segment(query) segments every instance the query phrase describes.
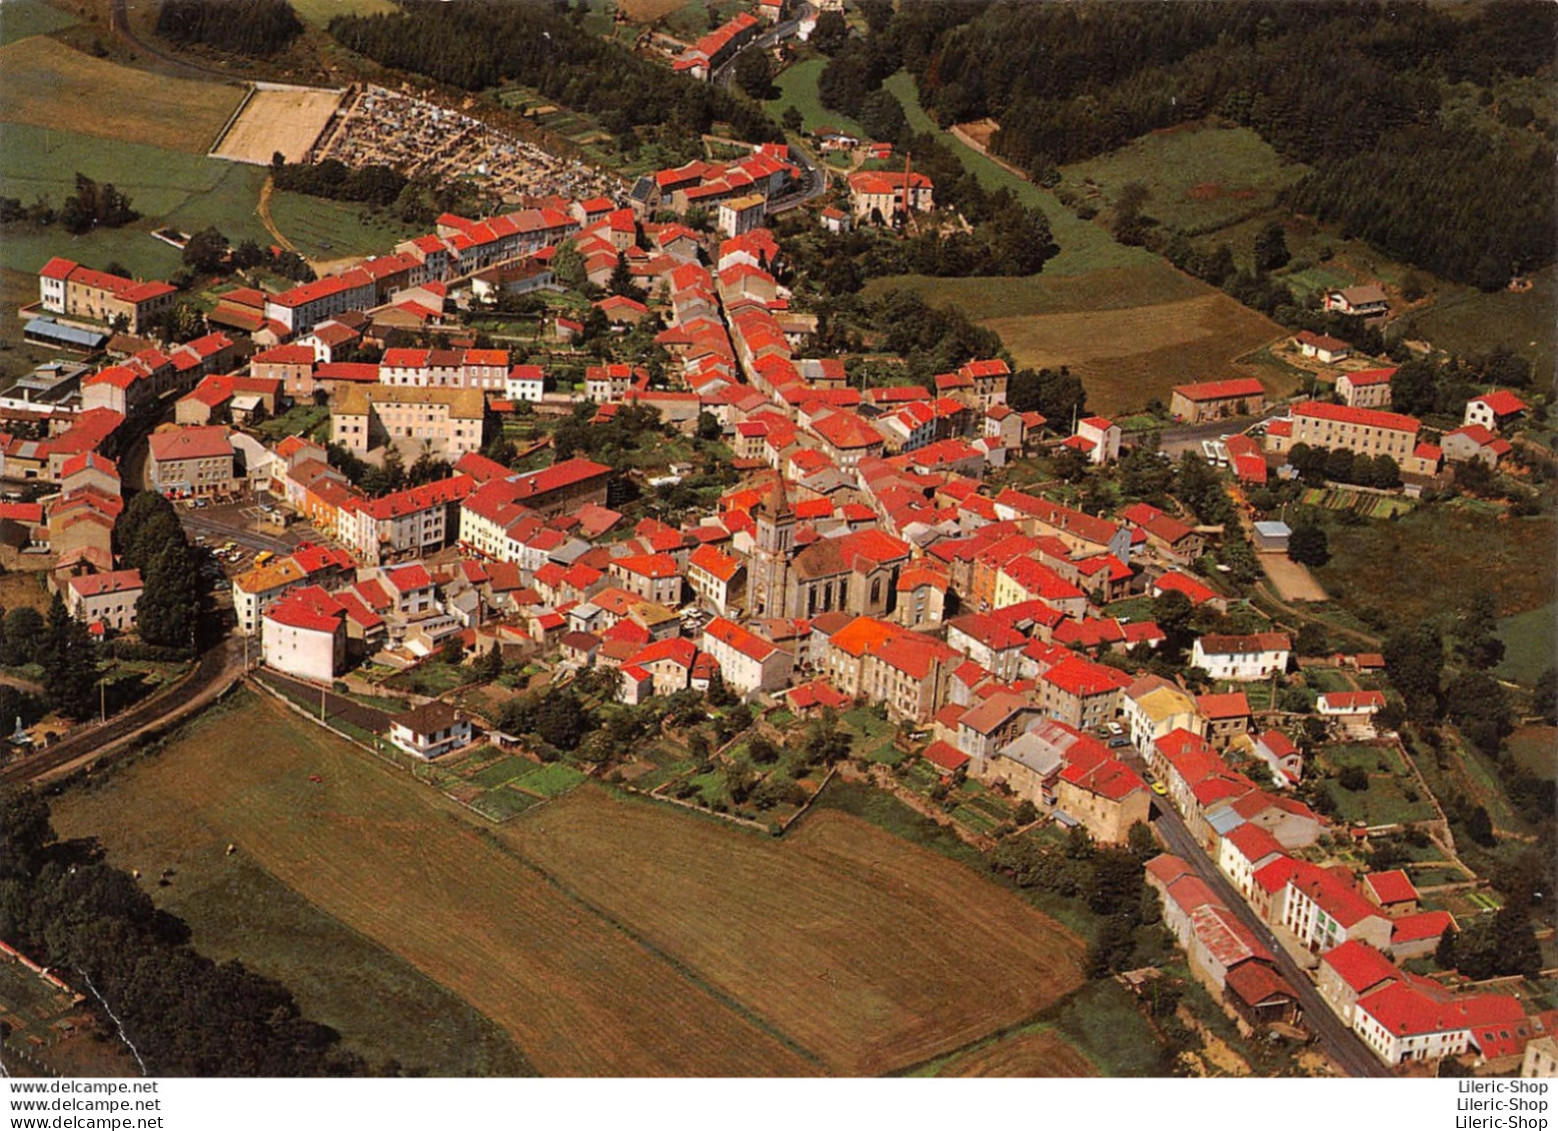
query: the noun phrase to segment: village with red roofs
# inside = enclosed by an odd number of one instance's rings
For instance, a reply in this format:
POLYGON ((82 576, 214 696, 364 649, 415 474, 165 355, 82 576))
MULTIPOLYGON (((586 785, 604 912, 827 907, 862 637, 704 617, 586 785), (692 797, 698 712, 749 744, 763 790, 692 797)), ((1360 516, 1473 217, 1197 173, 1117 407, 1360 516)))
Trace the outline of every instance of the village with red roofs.
MULTIPOLYGON (((481 207, 469 195, 370 254, 314 258, 294 276, 238 265, 238 249, 163 281, 80 261, 68 237, 27 278, 26 341, 61 354, 0 395, 0 681, 6 683, 7 785, 75 788, 88 769, 104 792, 217 702, 264 703, 347 756, 408 771, 395 782, 496 834, 597 793, 785 850, 831 815, 873 823, 1071 932, 1075 985, 1095 986, 1149 1054, 1127 1064, 1062 1031, 1099 1074, 1528 1077, 1558 1076, 1553 780, 1558 755, 1550 604, 1551 378, 1509 351, 1472 358, 1439 345, 1396 266, 1360 280, 1317 266, 1314 292, 1261 311, 1270 332, 1234 365, 1167 362, 1137 391, 1099 383, 1098 356, 927 296, 981 274, 966 258, 1002 254, 1025 205, 979 188, 936 148, 964 141, 858 127, 904 118, 868 101, 855 118, 796 110, 787 68, 876 40, 894 8, 776 0, 645 27, 632 56, 722 109, 691 147, 653 138, 665 167, 549 174, 481 207), (728 100, 773 119, 743 135, 728 100), (755 58, 782 83, 758 96, 755 58), (877 274, 921 283, 884 291, 877 274)), ((972 1054, 940 1043, 894 1071, 972 1054)), ((635 160, 653 131, 621 127, 635 160)))

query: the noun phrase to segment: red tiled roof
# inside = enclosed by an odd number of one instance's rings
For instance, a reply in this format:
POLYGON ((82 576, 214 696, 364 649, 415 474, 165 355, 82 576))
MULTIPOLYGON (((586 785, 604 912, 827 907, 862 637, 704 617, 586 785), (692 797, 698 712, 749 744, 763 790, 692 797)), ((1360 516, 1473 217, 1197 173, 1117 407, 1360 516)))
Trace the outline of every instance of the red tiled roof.
POLYGON ((1212 589, 1188 575, 1175 571, 1163 575, 1154 584, 1155 589, 1162 592, 1182 592, 1195 606, 1216 598, 1217 594, 1212 589))
POLYGON ((1196 383, 1174 386, 1173 392, 1195 402, 1209 401, 1245 397, 1264 397, 1265 391, 1260 382, 1252 377, 1227 380, 1196 383))
POLYGON ((1358 1001, 1358 1006, 1391 1034, 1398 1037, 1468 1030, 1484 1025, 1519 1022, 1525 1017, 1520 1001, 1511 996, 1498 994, 1458 995, 1442 1001, 1405 982, 1398 982, 1366 995, 1358 1001))
POLYGON ((1094 663, 1079 656, 1072 655, 1049 669, 1042 677, 1044 681, 1071 695, 1085 697, 1102 694, 1121 689, 1131 682, 1130 676, 1119 670, 1094 663))
POLYGON ((724 618, 716 618, 705 627, 705 634, 731 647, 752 659, 763 662, 778 650, 775 645, 734 623, 724 618))
POLYGON ((1509 390, 1499 390, 1473 398, 1470 403, 1481 403, 1486 405, 1498 416, 1512 415, 1526 411, 1528 407, 1521 399, 1509 390))
POLYGON ((1415 418, 1402 414, 1328 403, 1311 401, 1295 405, 1292 411, 1295 417, 1301 416, 1341 423, 1416 434, 1420 427, 1420 422, 1415 418))
POLYGON ((141 589, 143 585, 140 571, 131 569, 73 577, 68 580, 69 588, 82 598, 86 598, 141 589))
POLYGON ((154 459, 158 462, 205 458, 218 458, 232 455, 233 449, 228 437, 228 429, 223 426, 197 426, 153 433, 149 438, 150 449, 154 459))
POLYGON ((1392 920, 1391 944, 1419 941, 1442 936, 1445 931, 1456 927, 1455 920, 1449 912, 1441 911, 1423 911, 1392 920))
POLYGON ((1404 871, 1396 869, 1388 871, 1368 874, 1363 877, 1362 883, 1377 903, 1384 907, 1400 902, 1415 902, 1418 898, 1418 893, 1404 871))
POLYGON ((924 758, 947 774, 951 774, 968 765, 970 757, 946 742, 938 740, 920 752, 924 758))
POLYGON ((702 545, 693 551, 689 558, 689 565, 705 572, 723 582, 729 583, 742 567, 739 560, 722 552, 711 545, 702 545))
POLYGON ((1268 830, 1261 826, 1247 822, 1238 826, 1228 833, 1225 838, 1249 861, 1253 864, 1274 854, 1283 855, 1282 846, 1268 830))
POLYGON ((1322 694, 1319 698, 1327 708, 1340 711, 1361 712, 1380 709, 1385 705, 1385 697, 1381 691, 1354 691, 1352 692, 1330 692, 1322 694))
POLYGON ((1218 694, 1205 694, 1197 697, 1197 706, 1200 713, 1210 720, 1241 718, 1249 717, 1252 712, 1244 691, 1218 694))
POLYGON ((1379 950, 1358 940, 1350 939, 1328 951, 1321 957, 1321 961, 1332 968, 1354 992, 1360 994, 1382 983, 1401 979, 1401 973, 1379 950))

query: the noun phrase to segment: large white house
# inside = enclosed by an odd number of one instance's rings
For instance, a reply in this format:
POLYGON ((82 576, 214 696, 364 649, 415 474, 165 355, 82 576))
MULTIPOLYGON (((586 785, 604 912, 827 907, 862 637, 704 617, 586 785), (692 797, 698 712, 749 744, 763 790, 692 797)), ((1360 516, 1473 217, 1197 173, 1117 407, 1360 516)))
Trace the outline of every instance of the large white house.
POLYGON ((705 628, 701 647, 718 661, 723 680, 727 687, 742 695, 757 691, 774 691, 782 689, 789 681, 792 669, 792 657, 773 643, 724 618, 716 618, 705 628))
POLYGON ((345 608, 320 587, 312 586, 293 591, 275 604, 263 615, 261 632, 264 663, 275 670, 319 683, 330 683, 345 665, 347 636, 345 608))
POLYGON ((135 627, 138 602, 143 591, 142 579, 138 570, 122 570, 105 573, 92 574, 70 578, 66 586, 65 601, 68 613, 75 619, 91 625, 95 623, 120 632, 135 627))
POLYGON ((432 759, 471 744, 473 734, 471 721, 461 717, 447 704, 434 700, 390 718, 389 739, 395 746, 418 757, 432 759))
POLYGON ((1247 635, 1208 634, 1197 639, 1192 646, 1190 665, 1204 669, 1212 679, 1243 681, 1263 680, 1286 670, 1291 649, 1291 639, 1284 633, 1267 632, 1247 635))

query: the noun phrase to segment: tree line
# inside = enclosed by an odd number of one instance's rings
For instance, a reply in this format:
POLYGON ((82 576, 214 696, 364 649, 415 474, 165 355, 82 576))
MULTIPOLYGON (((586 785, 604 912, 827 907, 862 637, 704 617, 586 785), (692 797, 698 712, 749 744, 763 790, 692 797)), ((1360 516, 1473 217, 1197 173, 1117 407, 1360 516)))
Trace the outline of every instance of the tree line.
POLYGON ((303 25, 287 0, 163 0, 155 27, 157 34, 181 46, 204 45, 223 52, 266 58, 285 50, 303 32, 303 25))
POLYGON ((396 14, 336 16, 329 24, 329 32, 340 44, 381 64, 468 90, 484 90, 512 80, 536 88, 545 98, 599 119, 606 131, 622 137, 638 127, 663 127, 680 136, 706 133, 716 121, 727 121, 741 139, 754 142, 781 141, 779 129, 760 107, 711 84, 694 81, 590 33, 551 6, 475 0, 450 5, 434 0, 405 0, 396 14))
MULTIPOLYGON (((1106 153, 1150 131, 1215 115, 1256 130, 1284 156, 1315 167, 1287 198, 1292 206, 1341 223, 1345 231, 1446 277, 1486 287, 1501 285, 1512 273, 1551 263, 1553 122, 1531 119, 1521 131, 1492 123, 1447 125, 1440 112, 1448 85, 1470 82, 1487 94, 1502 79, 1533 76, 1550 63, 1558 16, 1551 6, 1515 0, 1452 12, 1431 5, 1327 2, 1277 7, 1252 1, 1091 7, 1004 2, 956 7, 936 21, 906 5, 882 38, 891 51, 885 60, 862 53, 850 69, 868 79, 897 58, 915 75, 928 110, 945 123, 993 116, 1000 123, 991 149, 1044 183, 1053 183, 1060 165, 1106 153)), ((848 76, 835 76, 832 87, 849 88, 848 76)))
POLYGON ((52 826, 47 802, 35 792, 7 790, 0 802, 0 935, 83 993, 105 1029, 132 1044, 150 1074, 158 1076, 362 1076, 371 1071, 361 1057, 340 1047, 340 1034, 305 1017, 286 986, 250 971, 239 960, 217 963, 189 946, 190 930, 182 920, 158 908, 129 874, 104 862, 102 849, 93 841, 60 841, 52 826))
POLYGON ((75 191, 56 209, 41 197, 28 207, 18 198, 0 196, 0 225, 30 222, 39 226, 47 226, 57 223, 72 234, 83 234, 97 227, 118 228, 139 219, 141 214, 134 209, 130 196, 110 183, 99 183, 77 171, 74 179, 75 191))
POLYGON ((311 164, 288 164, 278 152, 273 157, 270 168, 273 185, 278 189, 338 200, 365 203, 378 207, 388 207, 396 203, 409 182, 405 176, 390 166, 375 164, 353 168, 334 158, 311 164))

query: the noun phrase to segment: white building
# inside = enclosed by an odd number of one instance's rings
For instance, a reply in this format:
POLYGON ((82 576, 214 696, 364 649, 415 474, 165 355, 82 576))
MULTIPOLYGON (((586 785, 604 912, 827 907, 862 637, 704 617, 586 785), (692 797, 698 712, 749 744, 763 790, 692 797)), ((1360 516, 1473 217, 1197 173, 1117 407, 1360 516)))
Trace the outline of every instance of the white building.
POLYGON ((408 711, 391 717, 389 737, 393 744, 406 752, 425 759, 432 759, 469 745, 473 738, 472 723, 467 719, 460 717, 451 706, 435 700, 408 711))
POLYGON ((113 572, 71 577, 66 585, 65 600, 67 610, 74 619, 89 624, 99 624, 116 631, 124 631, 135 627, 138 602, 143 591, 142 578, 138 570, 123 570, 113 572))
POLYGON ((318 587, 307 587, 290 593, 265 612, 262 621, 262 648, 265 665, 286 674, 320 683, 329 684, 344 669, 347 635, 344 607, 318 587))
POLYGON ((701 647, 719 663, 723 680, 727 687, 741 695, 757 691, 777 691, 789 684, 792 668, 792 656, 772 643, 724 618, 716 618, 705 628, 701 647))
POLYGON ((507 375, 504 388, 505 397, 512 401, 526 401, 538 404, 542 399, 544 390, 544 372, 540 366, 521 364, 512 366, 507 375))
POLYGON ((1269 632, 1241 636, 1209 634, 1198 638, 1192 646, 1190 665, 1204 669, 1213 680, 1251 681, 1264 679, 1285 672, 1291 650, 1291 640, 1286 634, 1269 632))
POLYGON ((1119 456, 1122 432, 1119 426, 1105 418, 1096 416, 1079 420, 1073 440, 1081 443, 1067 442, 1067 446, 1073 446, 1082 451, 1093 465, 1102 465, 1117 460, 1119 456))

